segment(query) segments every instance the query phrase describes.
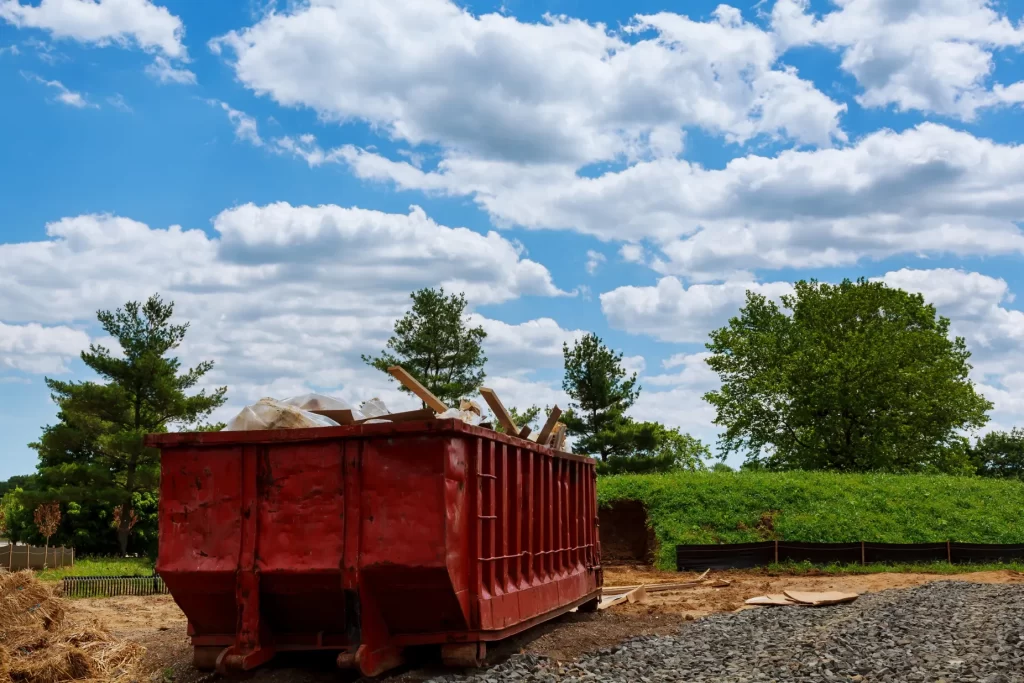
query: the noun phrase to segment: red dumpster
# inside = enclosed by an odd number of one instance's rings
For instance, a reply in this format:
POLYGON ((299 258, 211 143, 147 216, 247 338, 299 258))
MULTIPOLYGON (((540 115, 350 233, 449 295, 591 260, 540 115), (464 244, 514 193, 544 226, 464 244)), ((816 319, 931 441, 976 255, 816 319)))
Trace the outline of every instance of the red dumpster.
POLYGON ((439 644, 445 663, 470 666, 481 662, 487 645, 575 608, 596 609, 602 582, 593 460, 453 420, 273 431, 150 434, 147 444, 161 449, 160 545, 157 569, 187 617, 197 666, 229 673, 253 669, 283 650, 337 650, 339 666, 357 667, 371 677, 401 663, 404 647, 439 644))

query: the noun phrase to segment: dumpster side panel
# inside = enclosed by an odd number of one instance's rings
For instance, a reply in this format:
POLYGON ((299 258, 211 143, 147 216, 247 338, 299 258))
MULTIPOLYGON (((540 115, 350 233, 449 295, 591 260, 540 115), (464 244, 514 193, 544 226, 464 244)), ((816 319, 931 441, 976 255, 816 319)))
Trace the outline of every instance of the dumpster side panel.
POLYGON ((360 563, 362 580, 368 588, 376 607, 392 633, 418 633, 467 627, 466 616, 448 568, 453 553, 465 564, 465 552, 449 547, 452 518, 461 516, 463 491, 452 497, 449 476, 458 471, 456 441, 450 438, 418 436, 366 442, 363 459, 362 484, 363 507, 360 563))
POLYGON ((594 495, 594 464, 586 459, 561 456, 547 449, 524 447, 482 437, 475 444, 475 465, 476 555, 474 571, 478 598, 476 627, 484 631, 499 631, 539 617, 596 594, 600 587, 599 556, 594 495))
POLYGON ((162 462, 158 571, 194 627, 202 632, 234 634, 236 626, 235 578, 241 535, 242 463, 242 447, 229 445, 216 448, 174 448, 163 451, 162 462))
POLYGON ((283 573, 328 572, 340 574, 340 561, 344 552, 344 474, 341 448, 337 443, 323 441, 300 445, 283 444, 259 449, 258 488, 259 539, 256 565, 263 574, 283 573))

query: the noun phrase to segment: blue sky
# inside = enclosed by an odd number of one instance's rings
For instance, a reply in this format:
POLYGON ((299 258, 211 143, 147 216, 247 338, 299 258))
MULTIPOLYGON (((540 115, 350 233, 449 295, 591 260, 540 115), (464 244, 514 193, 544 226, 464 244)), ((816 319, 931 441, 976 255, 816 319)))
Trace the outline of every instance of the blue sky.
POLYGON ((511 405, 566 403, 560 388, 561 344, 593 330, 624 354, 645 388, 633 412, 714 441, 713 414, 700 396, 716 384, 703 362, 703 339, 736 312, 749 288, 777 297, 797 278, 875 277, 925 294, 967 339, 975 358, 974 380, 995 404, 990 429, 1024 424, 1024 316, 1013 294, 1023 292, 1024 100, 1024 3, 975 0, 887 0, 637 3, 526 0, 457 4, 443 0, 184 2, 140 0, 0 0, 0 327, 0 478, 33 470, 34 454, 27 446, 55 416, 43 377, 89 378, 76 355, 91 342, 104 342, 94 313, 159 291, 192 326, 182 359, 216 361, 210 384, 230 387, 222 419, 264 395, 281 397, 314 389, 356 401, 377 395, 401 407, 395 387, 359 362, 359 354, 378 351, 413 288, 441 285, 467 292, 476 319, 488 329, 489 382, 511 405))

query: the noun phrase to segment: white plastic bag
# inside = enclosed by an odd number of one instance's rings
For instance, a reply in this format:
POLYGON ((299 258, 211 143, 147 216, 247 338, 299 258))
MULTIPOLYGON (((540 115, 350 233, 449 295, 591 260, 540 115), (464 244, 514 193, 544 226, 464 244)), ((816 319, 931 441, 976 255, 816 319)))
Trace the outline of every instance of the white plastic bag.
POLYGON ((454 408, 450 408, 446 411, 436 415, 437 419, 459 419, 468 424, 475 425, 479 425, 482 421, 481 416, 472 410, 459 410, 454 408))
POLYGON ((284 404, 293 406, 306 411, 329 410, 346 410, 352 408, 346 401, 317 393, 310 393, 304 395, 293 397, 282 401, 284 404))
POLYGON ((223 431, 248 431, 339 426, 337 422, 329 418, 306 411, 271 398, 265 398, 252 405, 245 408, 227 424, 223 431))
POLYGON ((360 405, 360 410, 366 418, 376 418, 388 415, 391 411, 387 407, 381 399, 375 397, 367 401, 365 401, 360 405))

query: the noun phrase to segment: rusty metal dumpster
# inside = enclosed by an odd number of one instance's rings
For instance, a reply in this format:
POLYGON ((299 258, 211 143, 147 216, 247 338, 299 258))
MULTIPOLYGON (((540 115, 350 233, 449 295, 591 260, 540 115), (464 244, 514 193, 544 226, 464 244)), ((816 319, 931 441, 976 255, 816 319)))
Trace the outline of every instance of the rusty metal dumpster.
POLYGON ((405 647, 438 644, 446 664, 476 665, 485 657, 486 645, 575 608, 595 609, 602 582, 593 461, 454 420, 433 421, 274 431, 150 434, 146 443, 161 450, 160 546, 157 570, 187 618, 197 666, 228 674, 255 668, 283 650, 337 650, 339 667, 358 667, 365 676, 374 676, 401 663, 405 647))

